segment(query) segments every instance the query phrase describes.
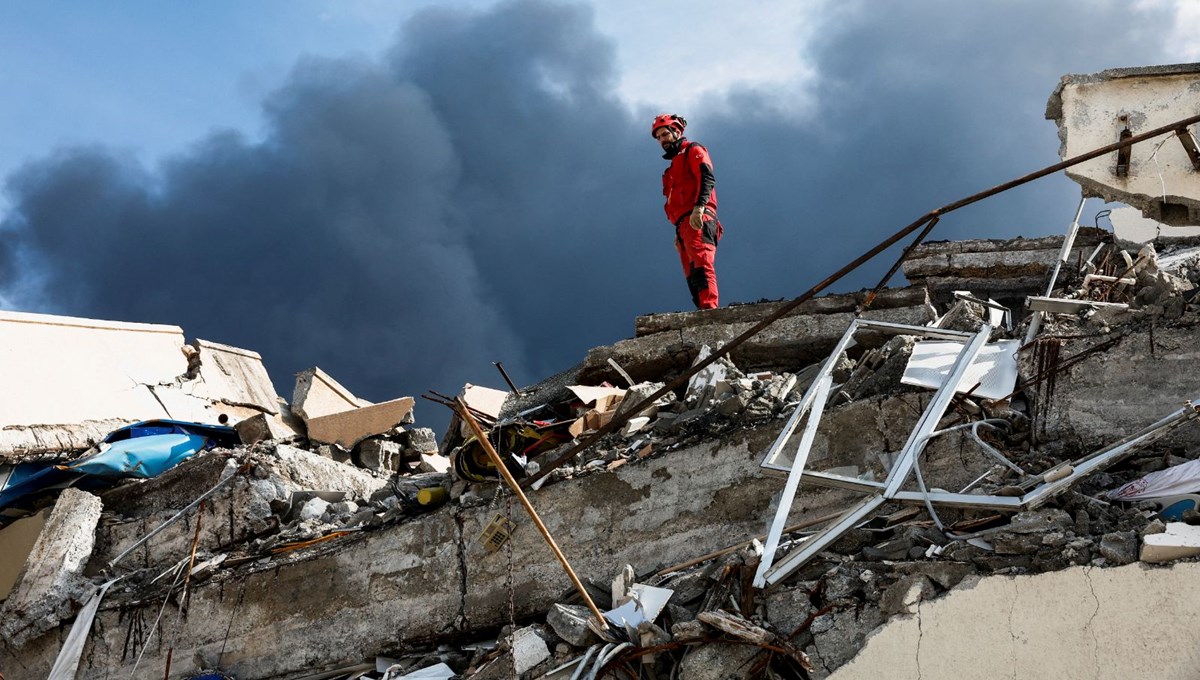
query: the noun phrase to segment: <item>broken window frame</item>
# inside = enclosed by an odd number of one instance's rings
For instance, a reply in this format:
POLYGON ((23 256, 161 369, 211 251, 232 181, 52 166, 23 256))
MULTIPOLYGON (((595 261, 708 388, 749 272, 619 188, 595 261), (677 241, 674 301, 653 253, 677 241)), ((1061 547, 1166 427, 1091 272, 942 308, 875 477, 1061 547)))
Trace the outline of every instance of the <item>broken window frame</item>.
MULTIPOLYGON (((796 411, 764 457, 761 467, 788 472, 788 479, 778 502, 754 582, 755 587, 762 588, 785 577, 885 502, 901 494, 908 496, 912 492, 901 492, 900 487, 907 479, 916 463, 916 457, 934 435, 934 429, 948 408, 966 371, 987 342, 993 329, 987 323, 975 334, 938 328, 854 319, 802 399, 796 411), (807 475, 810 483, 826 482, 874 494, 849 509, 831 525, 808 539, 802 547, 775 564, 775 555, 786 519, 800 483, 805 476, 804 470, 832 382, 832 372, 838 358, 848 348, 858 330, 872 330, 893 335, 910 335, 930 339, 963 341, 963 349, 891 466, 888 476, 882 484, 833 474, 807 475), (785 468, 775 461, 804 414, 810 414, 790 468, 785 468)), ((916 494, 921 500, 928 494, 916 494)))
MULTIPOLYGON (((975 334, 931 328, 855 319, 822 367, 787 424, 763 458, 761 468, 788 472, 788 479, 778 501, 753 585, 759 589, 783 580, 888 501, 926 505, 932 515, 932 505, 1012 511, 1036 509, 1084 477, 1112 465, 1191 421, 1200 420, 1200 397, 1185 402, 1184 406, 1163 418, 1092 453, 1056 466, 1036 477, 1020 497, 966 493, 975 483, 958 493, 932 490, 906 491, 899 489, 917 467, 919 456, 932 438, 963 428, 963 424, 935 431, 966 371, 988 341, 992 327, 985 325, 975 334), (887 479, 881 483, 838 475, 804 470, 832 382, 833 365, 860 329, 945 339, 945 335, 970 338, 893 463, 887 479), (870 494, 847 509, 827 527, 807 538, 799 548, 776 562, 780 539, 800 482, 870 494), (804 414, 811 412, 790 469, 778 464, 777 459, 804 414)), ((986 452, 994 457, 1004 458, 994 449, 986 452)))

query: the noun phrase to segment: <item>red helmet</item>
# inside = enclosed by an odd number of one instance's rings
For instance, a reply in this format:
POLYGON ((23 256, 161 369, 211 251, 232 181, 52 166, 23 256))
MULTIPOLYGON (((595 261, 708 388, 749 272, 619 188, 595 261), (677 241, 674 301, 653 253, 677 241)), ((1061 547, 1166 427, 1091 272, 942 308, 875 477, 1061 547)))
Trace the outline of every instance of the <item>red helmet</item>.
POLYGON ((686 127, 687 121, 681 116, 674 114, 659 114, 653 121, 651 134, 653 136, 660 127, 668 127, 675 128, 678 132, 682 133, 686 127))

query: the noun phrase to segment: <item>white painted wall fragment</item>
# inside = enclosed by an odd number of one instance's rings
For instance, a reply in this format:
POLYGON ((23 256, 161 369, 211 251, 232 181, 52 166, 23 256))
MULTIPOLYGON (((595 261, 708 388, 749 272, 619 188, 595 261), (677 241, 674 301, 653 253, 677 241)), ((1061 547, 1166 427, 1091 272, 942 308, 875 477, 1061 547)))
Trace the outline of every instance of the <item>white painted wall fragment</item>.
MULTIPOLYGON (((1200 63, 1117 69, 1092 74, 1064 76, 1048 101, 1046 117, 1057 121, 1061 143, 1059 152, 1063 160, 1118 142, 1125 128, 1137 135, 1194 115, 1200 110, 1200 63)), ((1146 217, 1169 225, 1200 225, 1200 176, 1180 139, 1173 133, 1132 146, 1126 172, 1122 175, 1118 167, 1119 156, 1116 151, 1067 169, 1067 175, 1081 185, 1085 196, 1126 203, 1139 209, 1146 217)), ((1194 144, 1200 136, 1200 131, 1195 124, 1189 131, 1194 144)))

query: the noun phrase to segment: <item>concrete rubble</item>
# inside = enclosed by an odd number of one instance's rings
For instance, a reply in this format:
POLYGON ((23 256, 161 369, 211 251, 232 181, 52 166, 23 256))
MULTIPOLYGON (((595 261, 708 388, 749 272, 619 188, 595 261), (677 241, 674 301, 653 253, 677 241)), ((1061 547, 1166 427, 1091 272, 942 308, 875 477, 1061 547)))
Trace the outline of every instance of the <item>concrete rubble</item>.
MULTIPOLYGON (((1200 357, 1193 341, 1200 321, 1200 238, 1159 234, 1137 242, 1098 228, 1082 230, 1065 250, 1065 237, 928 243, 913 249, 903 267, 908 286, 816 297, 648 405, 642 402, 785 304, 769 302, 637 318, 635 337, 589 351, 576 366, 528 387, 504 391, 467 384, 444 436, 419 426, 412 397, 367 403, 317 367, 299 374, 290 406, 274 395, 256 354, 206 342, 185 345, 177 328, 76 320, 46 327, 35 315, 0 316, 0 329, 33 353, 37 334, 61 334, 59 358, 87 352, 96 373, 76 377, 77 409, 37 405, 38 384, 0 395, 0 404, 22 404, 22 420, 4 429, 10 465, 32 455, 68 460, 119 424, 163 415, 161 401, 141 399, 167 390, 199 400, 203 423, 227 415, 243 444, 204 450, 157 476, 91 490, 47 489, 24 520, 0 515, 0 552, 29 555, 0 608, 0 670, 6 680, 46 677, 85 601, 103 594, 79 659, 78 677, 190 678, 662 678, 991 677, 1017 670, 1032 677, 1189 677, 1196 667, 1193 588, 1200 542, 1197 506, 1168 517, 1159 499, 1121 499, 1110 492, 1153 473, 1200 460, 1200 357), (579 581, 577 588, 469 427, 479 421, 579 581), (933 378, 911 379, 914 359, 930 363, 926 335, 963 339, 933 378), (147 359, 137 387, 116 389, 114 365, 127 370, 138 352, 147 359), (923 438, 910 463, 919 476, 886 487, 917 434, 923 438), (957 356, 986 347, 1003 349, 951 378, 957 356), (756 588, 758 572, 772 560, 792 561, 784 574, 756 588), (979 390, 1001 363, 1015 370, 995 393, 979 390), (855 516, 871 493, 882 500, 855 516)), ((57 368, 23 367, 37 381, 57 368)))

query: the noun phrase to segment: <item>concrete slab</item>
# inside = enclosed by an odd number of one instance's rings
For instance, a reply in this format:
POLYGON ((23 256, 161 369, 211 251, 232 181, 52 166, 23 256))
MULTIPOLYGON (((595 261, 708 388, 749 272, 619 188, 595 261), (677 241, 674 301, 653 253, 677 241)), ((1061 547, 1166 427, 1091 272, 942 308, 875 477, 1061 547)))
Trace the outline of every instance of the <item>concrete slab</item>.
POLYGON ((290 410, 307 422, 308 420, 370 405, 372 403, 359 398, 317 366, 298 373, 290 410))
MULTIPOLYGON (((1200 378, 1195 367, 1200 364, 1200 349, 1195 342, 1200 325, 1197 315, 1188 315, 1179 320, 1140 327, 1121 339, 1115 346, 1085 359, 1057 375, 1053 394, 1049 395, 1049 408, 1042 408, 1047 397, 1044 390, 1033 389, 1026 391, 1044 402, 1037 405, 1039 439, 1046 441, 1061 439, 1075 443, 1083 450, 1095 450, 1142 428, 1179 408, 1187 400, 1194 398, 1200 388, 1200 378)), ((1164 445, 1191 447, 1200 445, 1200 427, 1189 425, 1178 429, 1164 440, 1164 445)), ((1063 340, 1060 352, 1062 358, 1073 356, 1107 337, 1099 335, 1095 338, 1081 337, 1063 340)), ((1022 376, 1037 375, 1031 351, 1019 354, 1022 376)))
MULTIPOLYGON (((1064 76, 1047 103, 1046 116, 1058 124, 1061 158, 1066 159, 1118 141, 1124 129, 1136 135, 1193 115, 1200 109, 1200 63, 1115 69, 1092 74, 1064 76)), ((1084 195, 1122 202, 1138 208, 1148 218, 1170 225, 1200 225, 1200 173, 1195 169, 1183 144, 1173 133, 1131 147, 1126 172, 1118 168, 1120 158, 1117 151, 1070 168, 1065 173, 1083 188, 1084 195)), ((1198 133, 1194 125, 1190 133, 1194 143, 1198 133)))
POLYGON ((914 616, 895 619, 879 629, 855 658, 828 677, 832 680, 887 677, 929 680, 982 680, 1000 677, 1117 680, 1148 678, 1179 680, 1194 677, 1200 656, 1195 629, 1180 623, 1194 621, 1200 594, 1193 584, 1200 575, 1200 564, 1191 563, 1153 570, 1137 564, 1107 569, 1081 567, 1033 576, 989 577, 955 590, 941 599, 917 603, 914 616))
POLYGON ((279 414, 279 398, 259 354, 253 351, 200 339, 191 344, 197 351, 199 364, 196 377, 196 387, 192 393, 197 396, 234 405, 249 406, 270 414, 279 414))
MULTIPOLYGON (((967 290, 979 297, 993 297, 1003 302, 1043 293, 1061 249, 1064 236, 1052 236, 1043 238, 983 239, 923 243, 914 250, 902 266, 905 277, 911 282, 927 287, 934 304, 944 307, 951 304, 955 290, 967 290)), ((1088 257, 1095 246, 1108 237, 1108 231, 1092 228, 1080 228, 1070 255, 1072 261, 1088 257)))
POLYGON ((301 434, 288 425, 283 419, 278 416, 265 413, 260 413, 252 417, 241 420, 234 426, 243 444, 250 445, 262 441, 290 438, 301 434))
POLYGON ((1180 522, 1168 522, 1164 533, 1148 534, 1143 538, 1143 545, 1140 556, 1141 561, 1152 563, 1170 562, 1179 559, 1200 555, 1200 527, 1190 525, 1180 522))
POLYGON ((21 575, 8 597, 0 607, 0 633, 12 645, 19 646, 59 626, 62 621, 70 617, 90 592, 90 584, 81 577, 93 549, 96 529, 102 508, 100 499, 92 494, 69 487, 61 493, 26 562, 21 575))
MULTIPOLYGON (((635 337, 695 326, 755 322, 785 306, 785 301, 730 306, 709 310, 655 314, 639 316, 635 318, 635 337)), ((852 312, 866 300, 867 290, 853 293, 829 295, 814 298, 798 306, 789 316, 852 312)), ((929 300, 922 286, 909 286, 904 288, 891 288, 882 290, 870 306, 874 309, 921 306, 929 300)))
POLYGON ((413 397, 403 397, 390 401, 314 418, 307 420, 309 438, 314 441, 331 444, 335 443, 350 450, 360 441, 366 437, 384 433, 398 424, 405 422, 412 413, 414 402, 413 397))
POLYGON ((53 445, 53 438, 21 433, 38 426, 77 425, 95 421, 125 424, 139 420, 171 417, 151 392, 150 386, 170 382, 187 371, 187 363, 181 349, 184 344, 183 330, 177 326, 116 322, 59 316, 0 311, 0 373, 9 387, 0 392, 0 413, 4 414, 0 436, 0 455, 8 454, 39 440, 53 445))
MULTIPOLYGON (((748 330, 758 321, 748 321, 738 323, 690 326, 620 341, 611 345, 590 350, 578 374, 578 381, 583 384, 598 384, 605 379, 614 382, 621 380, 607 361, 613 359, 638 381, 654 381, 689 367, 703 346, 718 347, 748 330)), ((780 319, 735 349, 730 358, 740 370, 751 371, 761 368, 782 368, 794 370, 824 359, 844 333, 853 318, 853 312, 791 315, 780 319)), ((867 310, 861 317, 896 323, 922 325, 937 318, 932 306, 924 303, 918 306, 867 310)))
POLYGON ((20 387, 0 392, 0 462, 32 454, 85 450, 115 429, 136 421, 164 418, 210 423, 233 422, 264 412, 278 413, 278 399, 258 355, 253 352, 198 339, 195 346, 185 345, 183 331, 177 326, 122 322, 0 311, 0 372, 7 384, 20 387))

